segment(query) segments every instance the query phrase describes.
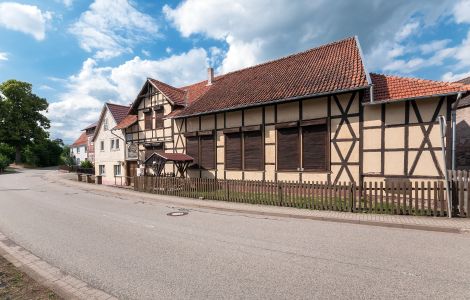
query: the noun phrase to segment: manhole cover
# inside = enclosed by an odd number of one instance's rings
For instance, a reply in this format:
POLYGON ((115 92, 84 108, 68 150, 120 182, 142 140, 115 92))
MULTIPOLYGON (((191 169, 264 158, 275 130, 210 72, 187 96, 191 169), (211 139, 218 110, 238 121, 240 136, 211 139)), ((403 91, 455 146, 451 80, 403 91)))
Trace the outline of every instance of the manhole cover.
POLYGON ((173 212, 167 213, 167 216, 183 216, 188 214, 188 212, 180 211, 176 212, 173 212))

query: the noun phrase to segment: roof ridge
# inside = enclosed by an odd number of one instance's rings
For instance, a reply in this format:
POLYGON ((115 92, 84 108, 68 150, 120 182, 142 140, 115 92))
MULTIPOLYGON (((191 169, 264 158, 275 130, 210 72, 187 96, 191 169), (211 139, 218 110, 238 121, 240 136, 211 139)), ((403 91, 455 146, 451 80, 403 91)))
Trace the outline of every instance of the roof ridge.
POLYGON ((426 82, 430 82, 442 84, 450 86, 460 87, 466 85, 462 83, 444 81, 429 79, 420 78, 414 77, 407 77, 395 75, 392 75, 380 73, 371 72, 370 74, 373 75, 375 75, 387 77, 398 79, 413 80, 413 81, 426 82))
POLYGON ((125 105, 108 102, 105 102, 106 105, 111 105, 125 107, 129 107, 129 105, 125 105))
POLYGON ((147 78, 150 80, 152 80, 164 85, 170 88, 176 89, 182 91, 180 92, 184 92, 185 91, 180 88, 173 86, 169 84, 153 78, 149 77, 147 78))

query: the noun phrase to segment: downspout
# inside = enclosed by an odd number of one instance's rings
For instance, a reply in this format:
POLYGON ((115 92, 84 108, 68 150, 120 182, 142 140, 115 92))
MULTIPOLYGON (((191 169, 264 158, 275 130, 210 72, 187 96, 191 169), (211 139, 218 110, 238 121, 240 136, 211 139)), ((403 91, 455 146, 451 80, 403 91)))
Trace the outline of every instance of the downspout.
POLYGON ((450 218, 452 218, 452 194, 450 190, 450 187, 448 177, 447 163, 446 156, 445 142, 446 134, 446 120, 444 116, 440 115, 438 118, 439 123, 440 127, 441 141, 442 155, 444 167, 444 171, 445 183, 447 194, 448 204, 447 202, 448 216, 450 218))
POLYGON ((453 104, 451 108, 451 118, 452 138, 452 170, 456 170, 456 125, 457 111, 460 100, 462 96, 462 92, 458 93, 456 101, 453 104))

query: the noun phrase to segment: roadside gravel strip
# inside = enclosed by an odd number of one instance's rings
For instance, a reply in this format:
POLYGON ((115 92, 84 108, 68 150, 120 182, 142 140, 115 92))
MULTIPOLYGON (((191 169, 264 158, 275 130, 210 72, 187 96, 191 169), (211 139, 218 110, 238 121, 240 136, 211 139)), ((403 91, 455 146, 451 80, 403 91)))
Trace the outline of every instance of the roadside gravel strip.
POLYGON ((0 234, 0 254, 17 268, 21 271, 25 273, 41 285, 46 287, 53 291, 63 298, 66 299, 107 299, 111 300, 116 298, 102 291, 89 286, 88 284, 72 276, 66 274, 57 268, 52 266, 43 260, 18 245, 1 233, 0 234))
POLYGON ((167 204, 179 205, 194 208, 208 209, 245 214, 304 219, 356 224, 385 227, 453 233, 470 233, 470 219, 460 218, 450 219, 442 217, 428 217, 353 213, 302 209, 251 204, 247 204, 212 200, 205 200, 172 196, 164 195, 166 196, 145 193, 111 186, 91 184, 76 181, 76 175, 71 173, 54 172, 48 174, 43 178, 51 182, 59 182, 65 185, 70 185, 88 191, 92 191, 96 193, 106 193, 106 195, 127 196, 131 196, 135 199, 143 201, 154 201, 167 204))

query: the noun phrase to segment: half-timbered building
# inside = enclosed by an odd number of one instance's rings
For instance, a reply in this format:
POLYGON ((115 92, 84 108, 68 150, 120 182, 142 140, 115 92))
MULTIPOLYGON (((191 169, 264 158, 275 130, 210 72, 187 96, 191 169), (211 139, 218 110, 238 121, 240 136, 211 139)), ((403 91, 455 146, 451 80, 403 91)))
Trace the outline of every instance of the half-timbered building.
MULTIPOLYGON (((128 146, 138 150, 137 163, 150 167, 149 163, 155 166, 156 161, 148 158, 158 152, 158 162, 162 161, 165 153, 180 153, 192 159, 189 169, 184 169, 186 176, 224 179, 306 181, 348 181, 361 182, 366 177, 381 180, 395 178, 421 179, 426 178, 442 178, 451 155, 450 117, 456 98, 470 90, 466 85, 367 73, 358 38, 349 38, 303 52, 248 68, 214 77, 213 70, 208 69, 208 79, 186 87, 176 87, 148 78, 124 121, 118 127, 125 130, 128 146), (447 135, 442 140, 438 123, 438 116, 443 116, 447 129, 447 135), (446 161, 442 157, 441 139, 446 150, 446 161)), ((176 164, 168 161, 163 170, 164 174, 177 174, 176 164)))

